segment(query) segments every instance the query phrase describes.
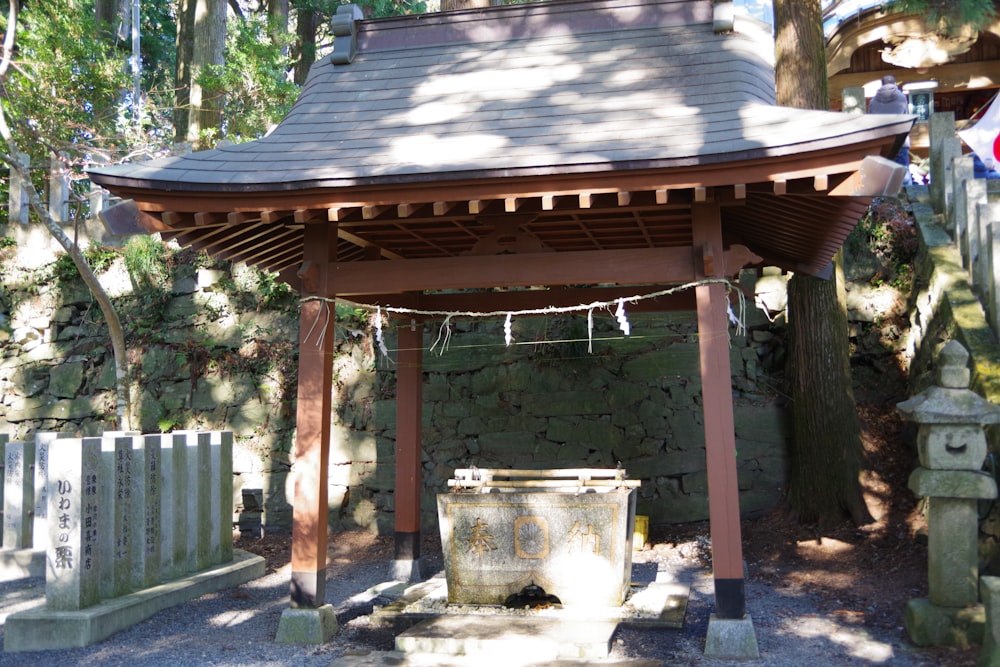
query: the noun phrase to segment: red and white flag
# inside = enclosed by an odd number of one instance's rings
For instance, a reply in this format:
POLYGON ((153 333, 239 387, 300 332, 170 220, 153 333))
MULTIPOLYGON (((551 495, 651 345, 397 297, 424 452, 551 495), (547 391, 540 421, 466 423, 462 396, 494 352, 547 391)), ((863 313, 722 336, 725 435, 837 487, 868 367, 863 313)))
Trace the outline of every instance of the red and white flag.
POLYGON ((979 157, 988 169, 994 169, 1000 162, 1000 104, 995 96, 994 99, 973 126, 959 131, 958 135, 979 157))

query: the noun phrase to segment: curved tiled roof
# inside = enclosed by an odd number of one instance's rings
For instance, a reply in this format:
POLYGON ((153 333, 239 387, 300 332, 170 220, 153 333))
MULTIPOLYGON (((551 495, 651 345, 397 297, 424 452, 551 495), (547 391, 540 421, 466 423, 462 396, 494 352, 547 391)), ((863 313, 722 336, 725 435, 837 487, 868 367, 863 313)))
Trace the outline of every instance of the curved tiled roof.
POLYGON ((468 14, 462 23, 443 14, 362 23, 357 55, 350 64, 335 65, 331 55, 315 64, 294 108, 270 135, 257 141, 151 162, 94 170, 99 182, 140 182, 183 189, 219 188, 227 190, 341 186, 386 181, 504 176, 628 168, 659 168, 738 161, 821 149, 861 133, 899 133, 902 119, 775 107, 772 56, 767 27, 746 20, 735 33, 692 30, 689 21, 710 21, 703 2, 666 2, 648 5, 650 24, 629 24, 638 3, 616 4, 588 2, 581 13, 581 3, 552 3, 468 14), (404 31, 435 33, 417 47, 399 43, 404 31), (594 28, 570 30, 569 21, 595 21, 594 28))
POLYGON ((868 200, 843 194, 869 194, 851 186, 866 155, 889 154, 911 128, 913 117, 855 115, 774 106, 773 46, 768 27, 749 19, 722 26, 713 13, 726 4, 700 0, 554 0, 549 2, 355 22, 356 9, 347 4, 335 20, 335 52, 315 64, 294 108, 272 133, 259 140, 166 159, 94 169, 91 180, 136 203, 142 228, 216 255, 276 271, 293 285, 303 256, 303 224, 336 222, 338 264, 392 260, 450 258, 496 250, 498 238, 517 238, 520 247, 553 253, 691 247, 692 203, 714 201, 726 204, 722 222, 725 244, 742 244, 774 266, 820 275, 864 210, 868 200))

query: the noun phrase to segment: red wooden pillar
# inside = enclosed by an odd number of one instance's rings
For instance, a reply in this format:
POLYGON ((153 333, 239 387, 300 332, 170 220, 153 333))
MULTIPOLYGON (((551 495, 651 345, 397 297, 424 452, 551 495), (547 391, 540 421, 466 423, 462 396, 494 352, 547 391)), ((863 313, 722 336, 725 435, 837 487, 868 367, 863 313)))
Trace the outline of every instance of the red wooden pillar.
POLYGON ((397 419, 396 438, 395 529, 395 560, 394 573, 397 579, 418 580, 422 577, 419 569, 422 480, 422 367, 423 323, 412 320, 401 325, 398 330, 398 356, 396 402, 397 419))
POLYGON ((328 469, 331 429, 335 313, 333 279, 337 237, 336 224, 305 224, 304 237, 304 261, 298 275, 302 278, 300 325, 295 457, 293 466, 294 488, 292 527, 291 580, 291 607, 296 608, 317 608, 324 605, 325 594, 328 529, 328 469))
MULTIPOLYGON (((723 283, 711 283, 696 287, 708 485, 716 616, 721 619, 742 619, 745 614, 745 593, 734 421, 728 331, 728 297, 723 283)), ((725 277, 720 207, 714 203, 694 204, 692 211, 696 270, 704 278, 725 277)))

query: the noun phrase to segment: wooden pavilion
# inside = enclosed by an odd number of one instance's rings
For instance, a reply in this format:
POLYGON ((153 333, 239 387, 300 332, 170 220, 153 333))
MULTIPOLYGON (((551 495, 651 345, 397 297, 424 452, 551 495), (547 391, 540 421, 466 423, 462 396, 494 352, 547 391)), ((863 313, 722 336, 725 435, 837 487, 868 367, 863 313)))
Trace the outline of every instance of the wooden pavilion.
POLYGON ((887 160, 913 125, 910 116, 863 116, 775 107, 771 30, 750 20, 733 20, 731 4, 697 0, 557 0, 550 2, 365 21, 355 6, 343 5, 334 21, 335 52, 314 65, 296 106, 272 133, 259 140, 176 157, 93 170, 91 180, 135 203, 142 229, 216 256, 275 272, 302 294, 290 610, 317 610, 325 604, 328 461, 331 410, 334 299, 412 309, 399 333, 395 513, 397 572, 419 562, 421 474, 421 311, 516 311, 605 300, 681 284, 694 285, 680 295, 642 302, 645 309, 696 309, 699 333, 717 619, 743 619, 745 602, 728 340, 726 280, 746 267, 765 265, 818 276, 828 275, 831 260, 874 196, 897 191, 902 174, 887 160))

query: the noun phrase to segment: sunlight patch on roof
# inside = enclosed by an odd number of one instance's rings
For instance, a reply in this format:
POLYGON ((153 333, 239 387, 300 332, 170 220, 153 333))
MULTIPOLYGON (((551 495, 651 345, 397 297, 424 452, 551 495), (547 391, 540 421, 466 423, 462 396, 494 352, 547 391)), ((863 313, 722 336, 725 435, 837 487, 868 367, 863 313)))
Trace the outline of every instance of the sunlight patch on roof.
POLYGON ((565 63, 561 65, 552 64, 545 66, 490 71, 486 72, 482 70, 457 74, 432 76, 414 88, 414 97, 459 96, 464 99, 473 94, 478 98, 507 100, 523 98, 556 85, 561 82, 570 81, 581 76, 583 72, 582 65, 578 63, 565 63))
POLYGON ((493 134, 465 135, 445 138, 434 134, 422 134, 413 136, 402 137, 392 142, 391 153, 393 160, 399 163, 430 167, 442 165, 455 165, 482 158, 496 152, 505 146, 507 140, 503 137, 493 134))

